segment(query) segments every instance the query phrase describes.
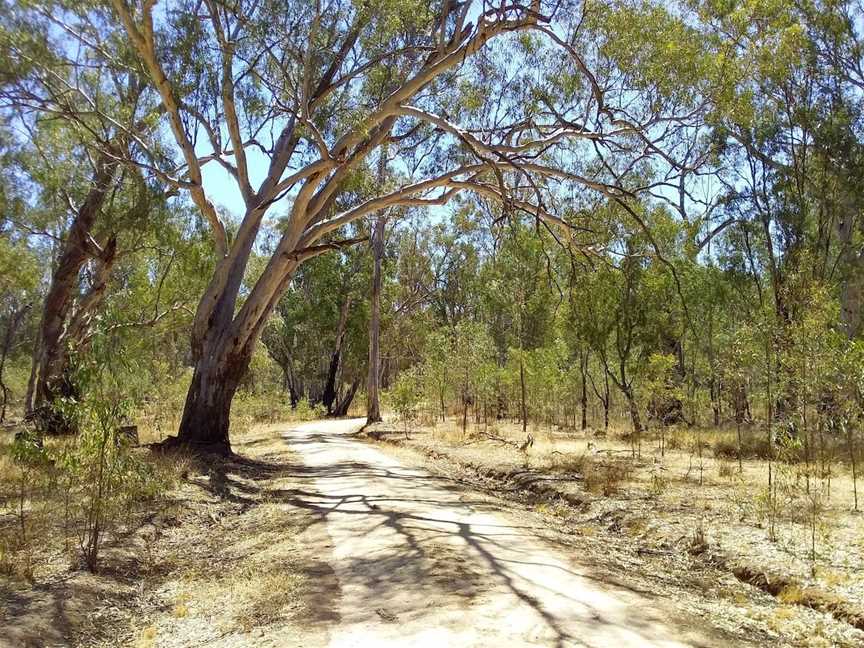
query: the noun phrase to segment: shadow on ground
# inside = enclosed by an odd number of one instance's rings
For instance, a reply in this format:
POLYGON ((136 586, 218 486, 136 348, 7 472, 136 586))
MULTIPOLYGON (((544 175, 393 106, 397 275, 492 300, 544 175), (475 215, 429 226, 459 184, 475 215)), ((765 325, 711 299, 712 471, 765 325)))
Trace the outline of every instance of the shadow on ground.
MULTIPOLYGON (((439 510, 459 508, 472 513, 493 513, 500 508, 468 490, 456 480, 420 471, 353 461, 340 461, 315 465, 315 455, 334 445, 352 443, 340 435, 310 432, 300 435, 286 431, 286 441, 311 462, 284 464, 242 458, 212 467, 209 484, 212 493, 241 506, 251 504, 278 471, 288 471, 297 487, 267 490, 268 499, 310 512, 310 524, 326 526, 328 519, 336 513, 356 518, 358 527, 365 529, 387 528, 402 539, 389 545, 387 552, 352 557, 348 568, 341 571, 343 589, 359 584, 375 591, 374 606, 383 620, 398 621, 386 615, 409 590, 414 598, 433 600, 441 596, 464 601, 465 607, 495 584, 502 584, 541 620, 547 636, 555 636, 549 645, 560 646, 590 645, 568 631, 534 594, 541 585, 533 581, 526 588, 525 569, 562 570, 562 576, 589 580, 609 586, 609 579, 571 571, 557 564, 538 562, 537 557, 517 546, 531 528, 523 525, 478 526, 464 520, 438 515, 439 510), (351 492, 345 493, 345 482, 358 486, 351 492), (420 494, 434 492, 434 498, 420 494)), ((609 618, 605 611, 586 605, 585 598, 569 600, 580 609, 581 627, 587 632, 615 626, 625 629, 620 620, 609 618)), ((626 619, 626 631, 644 634, 646 640, 660 639, 655 630, 663 620, 646 608, 626 619)), ((650 592, 636 590, 615 582, 614 586, 648 601, 653 598, 650 592)), ((691 646, 710 645, 699 640, 691 640, 691 646)))

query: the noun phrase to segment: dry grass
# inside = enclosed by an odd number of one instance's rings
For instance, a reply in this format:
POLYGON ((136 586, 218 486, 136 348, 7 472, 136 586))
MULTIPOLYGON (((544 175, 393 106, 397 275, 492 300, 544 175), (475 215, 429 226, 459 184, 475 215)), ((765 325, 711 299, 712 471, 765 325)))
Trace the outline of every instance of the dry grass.
POLYGON ((791 583, 785 586, 784 586, 777 596, 778 600, 787 605, 798 604, 805 600, 803 588, 797 583, 791 583))
POLYGON ((737 466, 731 462, 725 461, 718 461, 717 464, 719 477, 728 479, 734 477, 737 472, 737 466))
POLYGON ((301 596, 305 582, 305 577, 296 572, 291 565, 268 564, 247 567, 233 574, 227 584, 230 600, 233 608, 229 627, 239 627, 246 631, 259 626, 268 625, 281 620, 286 620, 303 611, 301 596))
MULTIPOLYGON (((408 442, 401 433, 391 435, 402 447, 419 449, 448 475, 464 465, 477 475, 533 474, 542 480, 533 509, 548 519, 553 528, 567 527, 566 533, 597 549, 592 552, 580 546, 579 553, 638 579, 635 569, 669 583, 679 583, 689 594, 676 594, 706 614, 727 614, 717 608, 720 600, 734 600, 741 624, 761 628, 792 643, 806 641, 808 624, 824 623, 824 634, 836 645, 860 645, 864 640, 857 621, 844 622, 824 616, 833 606, 844 611, 838 618, 856 618, 851 610, 864 607, 864 517, 851 513, 852 491, 849 470, 839 463, 832 466, 831 499, 818 497, 818 564, 833 566, 813 577, 809 554, 808 503, 805 474, 799 464, 772 464, 772 474, 775 486, 776 541, 769 540, 766 503, 768 464, 760 456, 761 429, 744 435, 742 468, 739 474, 736 430, 668 429, 664 454, 652 433, 643 435, 639 456, 633 457, 627 427, 613 425, 606 434, 559 429, 531 430, 535 443, 525 453, 516 449, 525 438, 518 422, 496 422, 494 426, 470 425, 463 435, 460 420, 450 419, 414 429, 408 442), (790 589, 772 603, 741 583, 727 570, 711 571, 718 556, 785 573, 807 596, 790 589), (581 499, 587 505, 574 507, 564 503, 581 499), (545 495, 550 488, 566 497, 559 501, 553 494, 545 495), (691 588, 695 586, 700 594, 694 598, 691 588), (707 570, 711 575, 695 577, 707 570)), ((388 438, 386 423, 379 433, 388 438)), ((643 585, 655 589, 655 580, 643 585)))
MULTIPOLYGON (((14 546, 16 524, 8 505, 21 469, 0 453, 0 488, 5 506, 0 512, 0 565, 16 579, 0 578, 0 646, 7 640, 3 626, 14 632, 13 646, 31 636, 50 642, 60 618, 67 627, 62 633, 78 638, 61 644, 92 647, 126 645, 147 648, 210 644, 219 633, 226 635, 227 646, 246 646, 244 637, 253 629, 290 628, 301 611, 309 579, 305 574, 309 563, 318 559, 317 553, 310 556, 298 534, 311 524, 310 515, 285 504, 283 493, 292 489, 291 453, 274 429, 252 427, 237 431, 233 448, 248 459, 238 464, 205 463, 184 454, 153 454, 141 449, 154 476, 169 491, 156 507, 141 506, 106 544, 103 572, 97 575, 68 571, 69 561, 61 534, 57 533, 59 502, 36 491, 26 504, 28 531, 40 541, 14 546), (16 618, 3 617, 3 599, 33 598, 33 605, 17 606, 16 618), (28 573, 27 563, 32 583, 19 577, 28 573), (96 599, 90 593, 102 592, 96 599), (100 619, 95 626, 89 619, 100 619)), ((0 443, 11 443, 11 432, 0 439, 0 443)))
POLYGON ((159 646, 187 645, 194 637, 202 645, 214 641, 215 632, 227 646, 255 646, 266 633, 275 632, 295 636, 301 632, 296 623, 307 613, 306 594, 313 584, 306 572, 315 566, 321 555, 308 552, 306 543, 318 540, 300 536, 315 524, 310 514, 285 503, 283 494, 295 487, 291 462, 294 456, 274 427, 258 426, 239 433, 234 439, 234 449, 245 458, 240 464, 228 463, 223 467, 191 471, 190 483, 204 487, 200 504, 193 506, 194 518, 175 531, 172 542, 166 543, 160 560, 171 565, 170 577, 163 582, 159 590, 170 612, 154 614, 137 622, 139 636, 151 629, 159 635, 159 646), (184 637, 185 643, 172 640, 174 636, 184 637), (212 500, 214 489, 222 495, 212 500))
POLYGON ((134 642, 134 648, 155 648, 158 633, 157 628, 150 626, 141 631, 139 635, 134 642))
MULTIPOLYGON (((63 480, 70 478, 54 463, 61 450, 75 444, 73 437, 48 437, 43 439, 47 460, 39 464, 17 463, 10 454, 16 429, 7 427, 0 435, 0 574, 16 579, 32 582, 49 577, 58 561, 69 567, 77 567, 80 561, 78 528, 82 511, 75 508, 77 495, 63 480)), ((192 461, 188 455, 177 453, 167 455, 153 454, 144 449, 132 449, 132 456, 141 462, 142 476, 139 481, 123 485, 124 509, 106 521, 105 541, 109 544, 136 527, 152 508, 171 505, 160 501, 161 496, 172 489, 188 474, 192 461)))
MULTIPOLYGON (((259 425, 265 425, 280 422, 307 420, 314 417, 313 412, 292 410, 286 395, 282 392, 254 394, 240 391, 232 404, 231 431, 232 438, 238 438, 259 425)), ((135 417, 135 422, 138 427, 139 440, 143 444, 159 443, 169 436, 175 435, 180 425, 185 396, 185 388, 176 390, 165 399, 144 404, 135 417)))
POLYGON ((608 497, 619 493, 624 483, 629 477, 631 473, 630 463, 625 460, 587 459, 582 464, 582 473, 586 490, 591 493, 598 494, 608 497))

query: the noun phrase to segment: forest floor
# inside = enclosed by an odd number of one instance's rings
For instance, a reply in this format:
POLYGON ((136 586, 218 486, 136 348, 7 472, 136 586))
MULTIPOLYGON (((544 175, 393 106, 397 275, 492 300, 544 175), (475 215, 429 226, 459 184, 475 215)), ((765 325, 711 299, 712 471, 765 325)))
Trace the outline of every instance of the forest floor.
MULTIPOLYGON (((583 485, 563 474, 557 479, 577 483, 569 500, 538 490, 537 481, 505 482, 458 454, 467 448, 428 431, 413 434, 410 442, 386 425, 372 431, 388 443, 370 444, 356 438, 360 420, 259 425, 235 439, 236 458, 200 464, 191 461, 184 479, 157 510, 145 511, 108 544, 99 574, 69 568, 68 555, 47 543, 37 550, 32 583, 0 577, 0 647, 62 646, 160 648, 432 646, 630 646, 861 645, 862 634, 849 624, 791 602, 784 603, 736 579, 690 536, 668 547, 646 531, 655 523, 617 511, 618 497, 596 497, 592 523, 571 516, 585 513, 583 485)), ((495 445, 475 446, 470 450, 500 471, 511 461, 524 465, 524 455, 495 445)))
POLYGON ((70 565, 70 553, 47 537, 33 549, 33 572, 31 581, 0 575, 0 648, 95 648, 125 646, 137 648, 209 648, 308 647, 325 646, 328 629, 337 618, 334 607, 339 587, 328 561, 328 537, 315 512, 285 502, 285 494, 299 488, 297 456, 280 436, 287 426, 257 426, 235 438, 236 458, 199 463, 179 456, 170 459, 189 463, 180 485, 159 502, 158 510, 141 510, 114 535, 102 552, 99 573, 93 574, 70 565))
POLYGON ((518 447, 525 437, 518 425, 501 423, 484 431, 482 425, 470 426, 464 435, 459 422, 451 419, 435 425, 414 425, 406 435, 402 425, 380 424, 363 431, 393 456, 522 507, 527 519, 541 519, 536 532, 561 546, 603 582, 617 582, 652 594, 733 638, 733 646, 745 640, 771 646, 864 646, 864 517, 852 511, 852 484, 843 467, 834 465, 830 499, 822 499, 814 507, 796 466, 774 464, 773 477, 781 486, 775 513, 775 539, 770 541, 763 507, 768 475, 765 461, 745 460, 739 474, 737 462, 714 458, 707 448, 699 458, 679 448, 660 451, 648 443, 643 443, 641 459, 632 459, 629 442, 612 436, 532 429, 535 444, 523 452, 518 447), (811 561, 811 512, 816 511, 816 562, 811 561))
POLYGON ((509 501, 486 495, 453 479, 416 467, 414 457, 399 459, 346 435, 363 421, 311 422, 288 431, 285 438, 304 461, 305 490, 291 494, 293 503, 320 515, 332 543, 332 566, 340 586, 336 607, 339 621, 331 626, 330 647, 437 647, 536 646, 657 647, 726 645, 731 636, 696 629, 703 624, 647 591, 599 577, 572 553, 539 536, 543 520, 509 501))

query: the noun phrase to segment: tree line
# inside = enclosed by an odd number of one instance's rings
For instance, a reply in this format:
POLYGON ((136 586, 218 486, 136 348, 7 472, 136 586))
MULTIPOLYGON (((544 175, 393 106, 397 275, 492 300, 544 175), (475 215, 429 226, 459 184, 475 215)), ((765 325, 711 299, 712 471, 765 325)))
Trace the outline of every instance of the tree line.
POLYGON ((75 431, 68 405, 86 398, 88 358, 97 346, 115 349, 106 372, 126 362, 143 378, 131 388, 142 402, 185 375, 188 387, 175 444, 228 453, 231 403, 266 363, 277 367, 289 403, 311 402, 333 415, 345 414, 359 393, 368 396, 372 420, 379 386, 403 416, 459 414, 464 427, 505 418, 557 426, 606 428, 624 414, 637 449, 646 427, 729 425, 759 432, 771 457, 781 439, 794 439, 814 462, 828 438, 844 438, 853 461, 862 405, 861 313, 864 272, 861 207, 861 10, 852 2, 548 2, 276 1, 6 2, 0 23, 0 113, 2 117, 0 377, 4 406, 12 398, 43 431, 75 431))

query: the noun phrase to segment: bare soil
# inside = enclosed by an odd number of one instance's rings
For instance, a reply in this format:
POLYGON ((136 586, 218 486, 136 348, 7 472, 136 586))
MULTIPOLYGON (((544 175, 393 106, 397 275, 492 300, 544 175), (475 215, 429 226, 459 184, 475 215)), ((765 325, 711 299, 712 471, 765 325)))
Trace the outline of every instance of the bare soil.
MULTIPOLYGON (((829 611, 809 609, 789 586, 771 593, 736 578, 727 538, 739 537, 742 555, 758 555, 738 531, 748 518, 734 517, 724 480, 695 490, 691 478, 678 482, 675 455, 663 465, 669 483, 661 493, 650 494, 652 466, 638 466, 605 495, 603 478, 578 473, 567 443, 597 452, 597 439, 541 438, 526 452, 496 441, 463 438, 447 427, 414 431, 410 439, 387 424, 371 430, 382 442, 370 444, 357 439, 358 420, 259 426, 235 441, 238 458, 190 465, 187 476, 159 510, 142 513, 110 541, 99 575, 69 568, 68 555, 47 543, 35 556, 34 583, 0 577, 0 646, 132 646, 136 648, 378 646, 615 646, 862 645, 864 634, 829 611)), ((838 587, 853 587, 836 575, 838 587)))
POLYGON ((675 602, 658 599, 651 590, 610 582, 585 565, 580 555, 540 536, 542 521, 508 500, 486 496, 454 479, 415 467, 419 459, 413 454, 398 459, 347 436, 362 420, 317 422, 298 426, 285 434, 292 446, 303 458, 310 481, 297 503, 323 515, 333 546, 332 565, 341 590, 338 606, 339 622, 331 628, 330 647, 381 646, 463 647, 500 646, 598 647, 721 646, 734 639, 729 634, 703 630, 700 620, 680 610, 675 602))
POLYGON ((382 424, 364 431, 389 452, 407 461, 423 459, 428 470, 517 503, 527 512, 543 519, 546 536, 566 545, 603 578, 651 591, 738 641, 781 646, 864 646, 864 550, 864 519, 852 510, 852 483, 842 467, 834 465, 830 498, 819 503, 816 563, 810 557, 810 533, 804 484, 795 466, 773 466, 774 474, 784 485, 774 541, 769 539, 763 499, 768 480, 765 461, 743 461, 743 471, 705 450, 701 459, 683 449, 666 449, 663 454, 649 443, 643 444, 641 459, 632 460, 630 446, 625 440, 561 430, 531 430, 534 444, 520 452, 524 437, 518 425, 498 424, 491 430, 472 425, 465 435, 456 421, 413 427, 407 435, 402 424, 382 424))

